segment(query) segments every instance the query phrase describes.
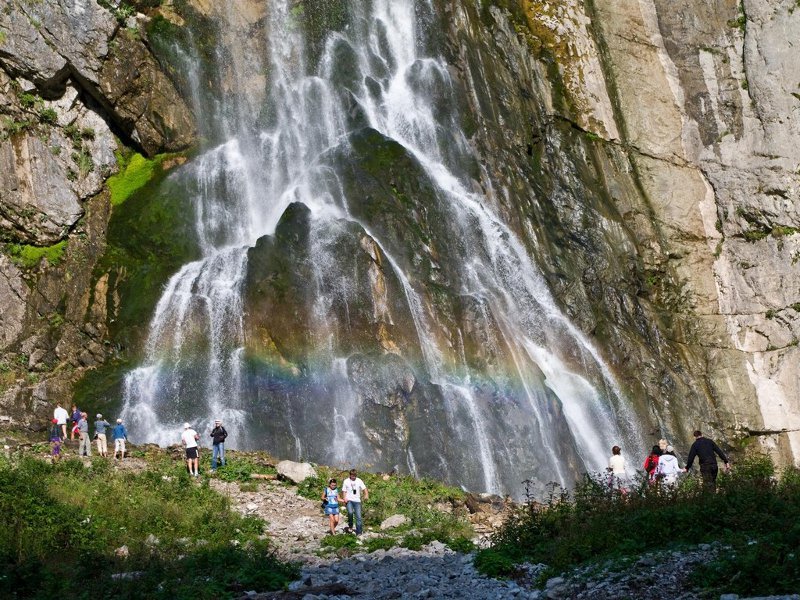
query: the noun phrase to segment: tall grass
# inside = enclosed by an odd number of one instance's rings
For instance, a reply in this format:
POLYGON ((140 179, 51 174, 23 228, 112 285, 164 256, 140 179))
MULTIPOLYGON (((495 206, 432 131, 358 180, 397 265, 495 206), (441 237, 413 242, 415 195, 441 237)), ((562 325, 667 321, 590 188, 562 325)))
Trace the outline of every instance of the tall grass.
POLYGON ((479 569, 493 576, 512 576, 518 564, 524 562, 545 563, 554 573, 588 562, 638 554, 648 551, 719 541, 730 547, 717 559, 695 571, 694 580, 700 586, 743 594, 792 592, 800 588, 800 470, 789 468, 777 479, 772 461, 763 457, 754 457, 740 464, 729 474, 721 473, 717 493, 706 493, 697 478, 687 477, 675 488, 667 489, 641 482, 625 494, 608 487, 601 477, 586 476, 572 494, 557 490, 543 506, 531 503, 515 511, 494 538, 493 547, 481 552, 475 561, 479 569))
POLYGON ((118 473, 111 470, 107 461, 95 458, 89 469, 76 459, 53 465, 25 456, 15 463, 0 461, 0 510, 4 524, 0 529, 0 598, 83 597, 228 598, 243 590, 277 590, 296 576, 297 569, 276 559, 263 536, 263 522, 253 517, 243 517, 231 510, 227 499, 210 488, 207 483, 196 484, 179 465, 165 464, 140 473, 118 473), (128 547, 129 557, 116 556, 115 548, 128 547), (111 578, 114 573, 134 573, 130 579, 111 578))

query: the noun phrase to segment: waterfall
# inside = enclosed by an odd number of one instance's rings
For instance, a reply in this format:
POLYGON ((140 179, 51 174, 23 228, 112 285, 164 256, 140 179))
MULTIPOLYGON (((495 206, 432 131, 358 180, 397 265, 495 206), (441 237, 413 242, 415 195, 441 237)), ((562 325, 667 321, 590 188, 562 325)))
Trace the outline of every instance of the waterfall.
MULTIPOLYGON (((363 422, 363 407, 349 370, 351 357, 342 351, 341 329, 331 318, 331 307, 341 298, 352 298, 360 282, 339 273, 335 245, 357 225, 384 261, 369 282, 374 286, 384 270, 398 280, 421 358, 414 375, 439 399, 454 450, 451 459, 419 455, 425 441, 405 448, 401 463, 413 472, 437 471, 455 482, 480 491, 517 493, 526 475, 568 484, 577 471, 602 469, 611 445, 623 442, 632 453, 643 449, 634 417, 597 350, 561 311, 520 238, 500 218, 495 194, 506 193, 489 179, 480 194, 467 166, 478 162, 460 126, 448 64, 430 48, 425 15, 434 10, 430 2, 421 9, 411 0, 359 0, 348 3, 347 26, 328 34, 313 65, 288 0, 269 2, 266 57, 257 57, 271 74, 264 93, 265 117, 259 120, 254 102, 234 93, 229 105, 197 106, 198 114, 220 119, 223 142, 207 150, 175 175, 194 183, 197 231, 204 257, 185 266, 167 283, 150 324, 143 363, 125 377, 124 415, 136 440, 168 444, 177 441, 183 420, 207 430, 215 417, 224 419, 235 447, 258 447, 266 442, 247 423, 255 417, 279 420, 290 435, 290 452, 339 465, 370 464, 370 439, 363 422), (460 349, 443 342, 442 326, 424 283, 412 275, 395 246, 366 218, 353 216, 352 203, 330 158, 333 152, 349 153, 350 135, 366 127, 401 145, 425 174, 445 215, 449 266, 458 295, 475 308, 475 329, 486 349, 504 360, 494 375, 477 372, 469 363, 459 329, 460 349), (261 416, 246 390, 245 338, 243 288, 248 266, 247 252, 261 236, 273 235, 282 215, 293 201, 309 207, 312 221, 308 246, 315 297, 309 319, 316 343, 309 386, 318 396, 302 400, 330 413, 327 430, 309 429, 289 395, 276 392, 282 414, 261 416)), ((232 87, 244 86, 249 63, 230 49, 235 59, 225 61, 232 87)), ((377 298, 374 319, 393 323, 389 300, 377 298)))

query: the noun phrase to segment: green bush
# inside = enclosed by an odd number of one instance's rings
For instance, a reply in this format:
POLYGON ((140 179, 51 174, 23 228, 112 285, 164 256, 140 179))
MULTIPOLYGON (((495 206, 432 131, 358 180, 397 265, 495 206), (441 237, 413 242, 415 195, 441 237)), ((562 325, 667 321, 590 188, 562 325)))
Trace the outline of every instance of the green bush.
POLYGON ((37 459, 23 458, 16 464, 0 463, 0 510, 5 518, 0 533, 0 598, 88 597, 218 598, 232 596, 240 589, 277 590, 297 575, 297 569, 276 559, 265 540, 260 539, 265 525, 257 518, 240 516, 229 508, 228 499, 204 484, 199 485, 179 466, 171 465, 139 473, 114 473, 106 460, 96 459, 88 469, 79 460, 68 460, 52 466, 37 459), (134 581, 112 580, 111 573, 143 571, 143 575, 134 581), (126 559, 115 556, 115 549, 125 544, 131 555, 126 559), (155 536, 157 543, 148 542, 148 536, 155 536))
POLYGON ((385 550, 391 549, 397 545, 397 540, 391 537, 376 537, 368 540, 366 546, 368 552, 373 552, 380 549, 385 550))
POLYGON ((65 240, 48 247, 40 247, 22 244, 8 244, 7 249, 13 262, 19 266, 28 269, 38 266, 42 258, 46 259, 51 266, 57 266, 61 261, 68 242, 65 240))
POLYGON ((697 571, 696 583, 722 587, 721 591, 748 594, 782 592, 800 588, 796 549, 800 546, 800 496, 800 475, 796 469, 788 469, 778 481, 772 462, 766 457, 752 457, 737 465, 730 474, 720 473, 717 493, 706 493, 697 477, 686 477, 672 490, 640 481, 624 494, 608 488, 603 478, 587 476, 576 487, 573 493, 554 493, 544 505, 531 504, 517 509, 495 535, 493 548, 479 552, 475 565, 486 574, 507 576, 514 571, 514 565, 526 561, 546 564, 559 572, 584 563, 636 555, 648 551, 720 540, 733 547, 734 551, 697 571))

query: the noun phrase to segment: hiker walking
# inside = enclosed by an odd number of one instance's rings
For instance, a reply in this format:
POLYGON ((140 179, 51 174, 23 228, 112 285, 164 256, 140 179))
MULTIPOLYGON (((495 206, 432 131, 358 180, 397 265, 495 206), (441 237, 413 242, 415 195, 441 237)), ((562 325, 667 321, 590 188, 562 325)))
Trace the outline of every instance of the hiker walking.
POLYGON ((188 422, 184 424, 184 430, 181 436, 182 443, 185 448, 187 467, 191 475, 195 477, 199 476, 198 464, 199 460, 198 444, 199 436, 196 431, 191 426, 188 422))
POLYGON ((212 473, 216 472, 218 458, 221 466, 225 466, 225 453, 224 444, 228 434, 224 427, 222 425, 222 421, 218 419, 215 421, 215 425, 210 434, 212 438, 212 458, 211 469, 212 473))
POLYGON ((367 487, 361 479, 357 477, 357 473, 355 469, 349 470, 349 476, 344 482, 342 488, 347 510, 348 526, 352 531, 354 518, 355 516, 356 535, 361 535, 363 529, 361 495, 363 490, 363 499, 367 500, 369 495, 367 487))
POLYGON ((712 440, 705 438, 700 430, 695 430, 694 433, 695 440, 691 446, 684 471, 687 472, 692 468, 695 457, 699 458, 700 471, 703 481, 704 486, 707 491, 716 491, 716 480, 718 472, 717 455, 723 460, 725 470, 729 470, 729 462, 727 457, 721 449, 712 440))
POLYGON ((340 519, 339 512, 339 502, 343 503, 346 501, 341 497, 337 486, 337 482, 335 478, 331 478, 328 482, 328 487, 326 487, 322 494, 322 498, 324 507, 324 512, 329 518, 329 530, 330 535, 335 535, 335 531, 340 519))
POLYGON ((62 407, 60 403, 58 403, 53 413, 53 417, 60 428, 62 432, 60 436, 62 440, 66 440, 67 436, 67 422, 69 415, 67 411, 62 407))
POLYGON ((120 452, 120 460, 124 459, 126 449, 127 431, 121 418, 118 418, 112 432, 112 438, 114 441, 114 459, 117 460, 117 453, 120 452))
POLYGON ((82 412, 80 421, 78 423, 79 435, 80 439, 79 444, 78 455, 89 457, 91 456, 91 441, 89 437, 89 431, 88 416, 86 412, 82 412))
POLYGON ((670 487, 676 484, 679 472, 681 472, 677 458, 674 453, 674 449, 671 445, 667 445, 664 453, 659 458, 655 473, 656 479, 661 482, 664 487, 670 487))
POLYGON ((656 471, 661 454, 662 456, 662 451, 658 445, 654 445, 651 450, 650 454, 645 459, 643 467, 648 477, 648 481, 653 484, 656 480, 656 471))
POLYGON ((49 435, 49 440, 51 448, 51 453, 52 461, 56 462, 60 460, 62 439, 61 438, 61 428, 58 424, 57 419, 54 417, 51 421, 51 427, 49 435))

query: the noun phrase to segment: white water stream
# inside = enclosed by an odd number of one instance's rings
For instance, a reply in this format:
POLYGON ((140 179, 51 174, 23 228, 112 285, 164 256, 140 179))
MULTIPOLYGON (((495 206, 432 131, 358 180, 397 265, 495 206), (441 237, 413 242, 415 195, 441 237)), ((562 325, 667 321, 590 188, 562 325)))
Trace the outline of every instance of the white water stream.
MULTIPOLYGON (((503 471, 526 472, 518 457, 534 453, 546 476, 568 484, 575 469, 562 458, 562 448, 573 447, 586 469, 596 470, 605 465, 610 446, 624 440, 632 453, 641 449, 634 419, 598 352, 561 312, 522 243, 494 210, 495 198, 475 193, 457 164, 471 152, 452 108, 443 112, 454 85, 442 58, 422 55, 424 35, 412 0, 359 0, 351 2, 349 25, 344 31, 330 34, 318 65, 307 65, 302 37, 286 0, 269 2, 268 57, 247 57, 268 64, 270 123, 255 135, 254 107, 235 94, 230 106, 217 107, 228 142, 209 150, 184 168, 182 175, 197 181, 197 231, 204 258, 183 267, 168 283, 152 318, 144 363, 126 376, 124 415, 136 440, 167 444, 176 443, 185 419, 206 430, 214 418, 224 419, 234 445, 245 447, 260 444, 246 434, 251 409, 244 388, 243 284, 247 271, 247 251, 260 236, 272 234, 289 203, 302 202, 311 210, 315 233, 337 219, 354 220, 335 172, 321 159, 330 149, 347 147, 353 101, 369 126, 403 146, 421 165, 449 212, 449 227, 460 262, 458 293, 479 303, 492 345, 506 353, 515 372, 514 410, 491 405, 474 391, 477 385, 465 362, 457 369, 448 368, 436 317, 421 285, 406 273, 390 247, 367 223, 359 223, 377 244, 401 284, 416 331, 427 380, 440 392, 450 427, 478 467, 470 485, 492 492, 512 492, 503 471)), ((338 355, 334 338, 329 336, 320 352, 328 358, 316 376, 331 382, 332 408, 332 454, 314 459, 365 465, 370 459, 359 417, 361 408, 348 378, 348 357, 338 355)), ((324 282, 331 257, 321 233, 310 242, 318 282, 324 282)), ((307 444, 300 424, 294 421, 287 398, 286 418, 298 456, 307 444)), ((225 69, 233 73, 232 86, 244 86, 245 60, 234 51, 225 69)), ((321 294, 313 310, 315 329, 326 332, 326 297, 321 294)), ((404 461, 410 470, 417 471, 420 459, 408 450, 404 461)), ((458 483, 460 465, 450 472, 458 483)))

